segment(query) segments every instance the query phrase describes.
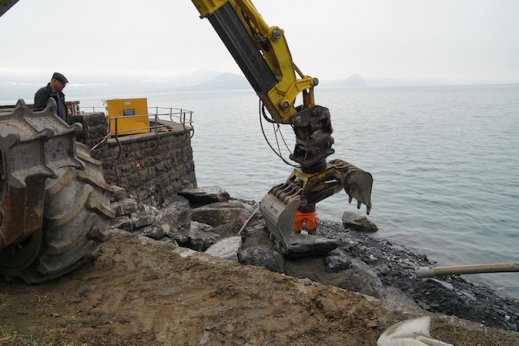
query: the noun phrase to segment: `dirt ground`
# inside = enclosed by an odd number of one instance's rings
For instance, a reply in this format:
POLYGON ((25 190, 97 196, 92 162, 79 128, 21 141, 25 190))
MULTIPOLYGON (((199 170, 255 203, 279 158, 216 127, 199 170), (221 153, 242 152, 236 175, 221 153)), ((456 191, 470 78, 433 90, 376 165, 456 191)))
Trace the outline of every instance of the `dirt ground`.
POLYGON ((91 263, 60 279, 36 286, 30 286, 18 281, 9 283, 0 282, 0 345, 375 345, 378 338, 389 326, 406 319, 427 315, 433 318, 431 329, 432 336, 442 341, 456 345, 519 345, 519 334, 491 328, 452 317, 433 314, 417 308, 405 307, 341 289, 273 273, 261 268, 240 265, 236 262, 221 260, 183 248, 120 231, 114 231, 111 239, 102 245, 98 258, 91 263))

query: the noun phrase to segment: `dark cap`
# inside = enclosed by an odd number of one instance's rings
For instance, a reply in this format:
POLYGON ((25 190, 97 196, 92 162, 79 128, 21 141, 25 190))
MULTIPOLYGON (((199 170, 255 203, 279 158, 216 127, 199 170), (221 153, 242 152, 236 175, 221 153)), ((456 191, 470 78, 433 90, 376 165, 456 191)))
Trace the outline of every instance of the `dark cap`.
POLYGON ((56 72, 55 72, 52 77, 52 79, 55 79, 65 84, 69 82, 68 81, 64 75, 60 73, 56 72))

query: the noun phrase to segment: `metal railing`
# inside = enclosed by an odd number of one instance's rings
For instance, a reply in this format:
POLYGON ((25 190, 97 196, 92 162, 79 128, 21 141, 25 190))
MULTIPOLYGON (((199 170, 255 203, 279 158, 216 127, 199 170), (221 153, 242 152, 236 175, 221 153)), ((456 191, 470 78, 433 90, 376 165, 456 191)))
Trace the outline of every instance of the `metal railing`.
MULTIPOLYGON (((114 138, 116 140, 119 150, 115 158, 116 161, 120 156, 122 151, 121 143, 119 140, 119 135, 129 134, 129 133, 142 130, 148 130, 155 133, 157 140, 156 148, 159 148, 160 137, 158 133, 160 129, 170 127, 172 124, 161 124, 158 120, 168 120, 173 123, 182 124, 184 132, 191 132, 190 138, 194 137, 193 116, 194 111, 170 107, 148 107, 149 114, 145 115, 126 116, 118 117, 107 117, 109 132, 102 140, 90 149, 90 151, 94 150, 105 141, 110 138, 114 138), (146 116, 150 122, 150 126, 122 130, 118 130, 119 126, 119 120, 134 118, 141 118, 146 116), (112 121, 114 121, 114 125, 112 128, 112 121)), ((93 113, 103 113, 106 111, 106 107, 82 107, 82 112, 85 113, 85 109, 90 110, 91 108, 93 113)))
MULTIPOLYGON (((168 127, 171 124, 160 124, 158 120, 168 120, 172 122, 181 124, 186 132, 188 131, 187 126, 191 127, 189 130, 191 133, 191 139, 194 135, 193 118, 193 111, 178 108, 168 107, 148 107, 148 114, 144 115, 140 115, 116 117, 108 117, 109 124, 109 128, 115 130, 111 135, 115 137, 130 132, 148 129, 157 133, 159 129, 168 127), (147 116, 151 123, 155 124, 147 127, 133 128, 132 129, 118 130, 119 126, 119 119, 141 118, 147 116), (116 122, 112 128, 112 121, 116 122)), ((93 113, 106 111, 106 107, 82 107, 83 112, 87 111, 91 109, 93 113)))

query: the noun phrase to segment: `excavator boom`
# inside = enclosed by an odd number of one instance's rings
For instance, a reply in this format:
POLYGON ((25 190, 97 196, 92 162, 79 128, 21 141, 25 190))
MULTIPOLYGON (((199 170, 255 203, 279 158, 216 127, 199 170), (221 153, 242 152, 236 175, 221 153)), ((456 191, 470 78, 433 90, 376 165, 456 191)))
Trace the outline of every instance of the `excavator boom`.
POLYGON ((296 70, 282 29, 268 26, 254 6, 249 0, 232 0, 224 1, 192 0, 202 16, 208 19, 235 60, 273 118, 278 123, 290 123, 291 118, 297 111, 294 104, 297 94, 308 89, 312 93, 305 97, 304 108, 313 107, 313 86, 318 85, 318 79, 307 76, 296 77, 296 70))
POLYGON ((294 63, 283 30, 276 26, 268 26, 250 0, 192 0, 202 17, 208 19, 239 66, 272 118, 272 122, 291 125, 296 136, 296 145, 289 158, 300 165, 283 184, 273 187, 260 203, 260 208, 271 234, 281 248, 287 249, 292 229, 293 218, 298 207, 316 203, 344 189, 351 199, 355 198, 359 209, 362 203, 366 205, 368 215, 371 209, 371 192, 373 180, 371 174, 342 160, 326 161, 327 157, 334 153, 330 113, 327 108, 314 104, 314 87, 318 85, 318 79, 303 74, 294 63), (302 104, 296 106, 296 97, 302 93, 302 104))

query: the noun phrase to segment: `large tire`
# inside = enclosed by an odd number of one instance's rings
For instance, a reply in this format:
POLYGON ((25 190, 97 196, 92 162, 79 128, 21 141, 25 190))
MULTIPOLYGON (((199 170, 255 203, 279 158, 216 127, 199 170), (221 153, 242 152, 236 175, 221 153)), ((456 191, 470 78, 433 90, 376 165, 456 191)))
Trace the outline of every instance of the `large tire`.
POLYGON ((28 283, 40 283, 62 276, 95 257, 100 243, 108 239, 108 224, 110 219, 116 216, 110 208, 110 198, 113 190, 104 181, 100 162, 91 158, 85 145, 77 143, 77 155, 86 165, 86 170, 77 170, 73 168, 63 168, 58 171, 59 177, 55 179, 48 179, 46 183, 44 217, 43 228, 32 235, 21 244, 15 244, 5 249, 0 252, 0 271, 6 278, 13 277, 20 277, 28 283))

